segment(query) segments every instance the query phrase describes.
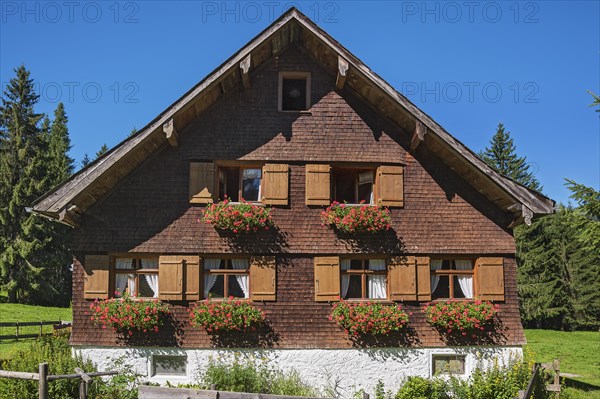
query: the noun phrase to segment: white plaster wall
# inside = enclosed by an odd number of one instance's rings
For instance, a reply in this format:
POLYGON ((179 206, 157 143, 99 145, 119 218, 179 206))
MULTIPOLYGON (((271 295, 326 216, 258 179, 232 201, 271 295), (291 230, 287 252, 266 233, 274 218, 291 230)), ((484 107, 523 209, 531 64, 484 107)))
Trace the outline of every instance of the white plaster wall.
POLYGON ((149 381, 164 384, 168 381, 173 384, 194 382, 207 365, 210 359, 226 361, 238 358, 249 359, 255 362, 266 362, 270 365, 285 371, 296 370, 304 382, 324 392, 328 389, 335 388, 339 397, 348 398, 361 389, 373 394, 376 383, 380 380, 395 393, 407 376, 432 377, 432 354, 466 354, 465 376, 469 375, 478 363, 484 368, 495 360, 505 364, 511 359, 522 357, 522 347, 459 347, 423 348, 340 349, 222 349, 138 348, 76 346, 73 351, 94 362, 101 371, 114 370, 119 362, 130 367, 149 381), (187 376, 152 376, 151 365, 153 355, 182 355, 187 357, 187 376))

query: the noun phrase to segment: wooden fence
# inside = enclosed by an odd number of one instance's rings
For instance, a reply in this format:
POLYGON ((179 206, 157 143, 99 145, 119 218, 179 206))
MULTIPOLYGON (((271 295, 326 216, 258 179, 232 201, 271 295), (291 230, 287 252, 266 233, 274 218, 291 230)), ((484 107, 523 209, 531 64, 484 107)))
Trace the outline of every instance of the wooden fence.
POLYGON ((15 328, 15 334, 8 334, 0 335, 0 340, 10 340, 14 339, 16 340, 28 338, 37 338, 43 335, 49 335, 57 330, 71 327, 71 322, 57 321, 21 322, 0 322, 0 332, 5 328, 15 328), (39 327, 39 331, 35 333, 22 333, 22 328, 33 329, 30 327, 39 327), (53 326, 53 331, 50 331, 44 332, 44 326, 53 326))
POLYGON ((57 375, 48 375, 48 363, 39 363, 38 373, 34 373, 10 371, 0 370, 0 378, 4 378, 30 380, 39 381, 39 386, 38 390, 39 394, 39 399, 48 399, 48 384, 49 382, 61 379, 80 379, 79 386, 79 399, 87 399, 89 385, 92 381, 94 377, 115 375, 119 372, 95 372, 87 373, 79 368, 75 368, 75 374, 57 375))
MULTIPOLYGON (((138 387, 138 399, 299 399, 302 397, 251 393, 245 393, 224 391, 212 390, 200 390, 184 388, 173 388, 150 386, 142 385, 138 387)), ((317 399, 315 398, 303 398, 301 399, 317 399)))
POLYGON ((532 376, 525 390, 520 390, 516 399, 524 399, 537 398, 535 389, 539 379, 544 377, 542 375, 543 370, 550 371, 553 375, 553 383, 546 385, 546 390, 549 392, 554 392, 554 398, 558 399, 561 391, 560 382, 560 364, 559 360, 555 360, 551 363, 535 363, 532 376))

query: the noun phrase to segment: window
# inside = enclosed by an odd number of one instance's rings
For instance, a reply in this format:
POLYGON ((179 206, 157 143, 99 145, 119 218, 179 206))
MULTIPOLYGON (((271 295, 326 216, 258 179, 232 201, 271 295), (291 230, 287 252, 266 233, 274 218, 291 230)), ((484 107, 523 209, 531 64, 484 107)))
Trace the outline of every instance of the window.
POLYGON ((385 259, 343 259, 340 261, 341 271, 341 297, 344 299, 387 299, 387 271, 385 259))
POLYGON ((244 200, 248 202, 259 202, 261 198, 261 191, 262 169, 254 167, 221 167, 219 170, 218 180, 219 200, 227 198, 234 202, 244 200))
POLYGON ((357 204, 361 203, 370 204, 374 204, 374 183, 375 169, 360 169, 338 168, 333 170, 333 200, 343 203, 357 204))
POLYGON ((433 354, 432 357, 432 375, 449 374, 465 374, 465 355, 437 355, 433 354))
POLYGON ((278 107, 279 111, 307 111, 310 107, 310 73, 306 72, 280 72, 279 77, 279 86, 278 107))
POLYGON ((125 258, 117 257, 114 261, 114 296, 119 297, 126 292, 131 296, 142 298, 157 298, 159 293, 158 284, 158 258, 154 257, 148 258, 125 258))
POLYGON ((473 298, 473 264, 471 260, 452 260, 432 259, 430 263, 431 275, 431 285, 432 299, 437 299, 444 298, 469 299, 473 298))
POLYGON ((227 298, 231 296, 235 298, 249 298, 249 259, 227 259, 209 258, 204 260, 204 298, 227 298))
POLYGON ((152 355, 150 376, 187 376, 187 356, 183 355, 152 355))

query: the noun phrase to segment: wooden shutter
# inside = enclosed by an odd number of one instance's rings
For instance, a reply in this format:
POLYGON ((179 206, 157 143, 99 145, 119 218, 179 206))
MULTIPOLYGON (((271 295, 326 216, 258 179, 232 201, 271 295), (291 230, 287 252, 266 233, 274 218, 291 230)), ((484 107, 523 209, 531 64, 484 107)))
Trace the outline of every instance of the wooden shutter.
POLYGON ((417 300, 417 280, 416 259, 412 256, 407 257, 399 257, 391 259, 389 266, 388 277, 390 296, 390 300, 405 300, 412 301, 417 300))
POLYGON ((286 164, 264 164, 262 171, 262 203, 270 205, 288 205, 289 170, 289 166, 286 164))
POLYGON ((499 257, 483 257, 477 259, 475 267, 475 274, 477 281, 478 293, 478 297, 485 300, 503 301, 505 300, 504 291, 504 277, 503 258, 499 257))
POLYGON ((184 261, 184 257, 179 255, 175 255, 163 256, 165 255, 159 257, 159 299, 164 300, 183 300, 184 261))
POLYGON ((377 179, 376 183, 377 187, 377 203, 381 206, 393 206, 400 207, 404 206, 403 180, 404 170, 403 166, 388 166, 382 165, 377 170, 377 179))
POLYGON ((315 301, 338 301, 340 298, 340 264, 339 257, 315 257, 314 262, 315 290, 315 301))
POLYGON ((305 169, 306 179, 306 205, 330 205, 331 201, 331 197, 330 193, 331 187, 330 165, 324 164, 307 164, 305 169))
POLYGON ((417 273, 417 301, 431 301, 431 280, 430 261, 430 257, 415 257, 417 273))
POLYGON ((215 168, 213 162, 190 162, 189 189, 189 195, 190 203, 213 203, 213 198, 215 175, 215 168))
POLYGON ((201 298, 200 290, 201 290, 200 278, 201 266, 201 261, 199 256, 189 255, 183 256, 184 262, 184 287, 185 287, 183 299, 187 301, 199 301, 201 298))
POLYGON ((250 299, 254 300, 269 301, 276 301, 276 261, 274 256, 261 256, 259 257, 252 257, 250 260, 249 279, 250 299))
POLYGON ((110 265, 108 255, 85 255, 84 272, 85 272, 84 281, 84 299, 106 299, 109 297, 110 265))

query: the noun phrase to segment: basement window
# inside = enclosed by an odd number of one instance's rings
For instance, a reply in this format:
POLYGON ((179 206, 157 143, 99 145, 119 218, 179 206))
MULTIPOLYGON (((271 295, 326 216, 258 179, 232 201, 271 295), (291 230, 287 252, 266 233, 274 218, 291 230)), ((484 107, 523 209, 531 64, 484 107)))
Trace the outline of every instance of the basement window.
POLYGON ((438 355, 434 354, 432 357, 432 375, 461 375, 465 374, 465 355, 438 355))
POLYGON ((151 366, 151 376, 187 376, 187 356, 183 355, 152 355, 151 366))
POLYGON ((310 72, 280 72, 279 76, 278 111, 307 111, 310 107, 310 72))

